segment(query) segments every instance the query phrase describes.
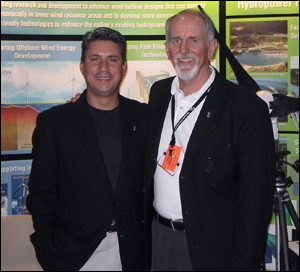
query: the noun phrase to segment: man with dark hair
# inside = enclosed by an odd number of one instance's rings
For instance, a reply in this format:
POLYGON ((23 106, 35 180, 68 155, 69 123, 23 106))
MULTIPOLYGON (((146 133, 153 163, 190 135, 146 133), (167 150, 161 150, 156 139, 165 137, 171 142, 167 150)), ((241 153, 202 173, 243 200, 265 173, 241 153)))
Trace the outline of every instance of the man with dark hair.
POLYGON ((119 32, 106 28, 98 28, 86 34, 83 39, 80 69, 88 86, 77 102, 58 106, 43 112, 37 117, 37 125, 33 134, 33 160, 29 183, 29 195, 27 199, 27 208, 32 215, 35 232, 31 237, 39 261, 44 270, 56 271, 75 270, 85 271, 146 270, 143 212, 143 190, 144 154, 148 106, 119 95, 120 84, 127 69, 126 54, 126 41, 119 32))

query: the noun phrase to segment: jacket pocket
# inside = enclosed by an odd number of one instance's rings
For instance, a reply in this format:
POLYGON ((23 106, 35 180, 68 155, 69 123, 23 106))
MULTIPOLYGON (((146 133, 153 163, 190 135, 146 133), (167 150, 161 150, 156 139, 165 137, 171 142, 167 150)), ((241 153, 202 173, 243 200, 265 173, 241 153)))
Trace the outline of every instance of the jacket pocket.
POLYGON ((207 148, 205 173, 208 174, 212 174, 215 172, 219 173, 221 175, 232 173, 232 171, 235 171, 237 164, 237 160, 236 149, 234 144, 228 144, 227 146, 223 147, 211 147, 207 148))

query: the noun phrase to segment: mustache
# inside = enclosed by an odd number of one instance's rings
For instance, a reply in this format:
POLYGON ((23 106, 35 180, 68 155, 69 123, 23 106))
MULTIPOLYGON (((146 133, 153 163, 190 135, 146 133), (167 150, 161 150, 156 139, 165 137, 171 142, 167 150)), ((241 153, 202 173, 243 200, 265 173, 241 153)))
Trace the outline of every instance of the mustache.
POLYGON ((177 60, 185 58, 193 58, 197 61, 198 60, 197 56, 192 53, 182 54, 181 53, 175 57, 175 60, 177 60))

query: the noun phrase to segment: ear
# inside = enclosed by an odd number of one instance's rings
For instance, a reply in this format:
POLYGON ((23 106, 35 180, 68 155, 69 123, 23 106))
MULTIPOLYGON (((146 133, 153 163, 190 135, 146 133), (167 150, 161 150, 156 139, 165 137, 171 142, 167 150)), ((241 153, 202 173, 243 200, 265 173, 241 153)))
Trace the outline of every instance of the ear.
POLYGON ((83 75, 84 75, 83 71, 84 73, 84 66, 83 61, 82 63, 81 61, 79 66, 81 67, 79 67, 82 74, 83 75))
POLYGON ((208 57, 209 59, 213 59, 217 45, 218 45, 218 43, 216 39, 215 39, 212 41, 211 42, 208 49, 208 57))
POLYGON ((165 49, 169 60, 171 60, 169 52, 169 50, 167 42, 167 40, 164 45, 165 45, 165 49))
POLYGON ((125 61, 123 65, 122 63, 123 77, 126 73, 128 65, 127 64, 127 60, 126 63, 125 61))

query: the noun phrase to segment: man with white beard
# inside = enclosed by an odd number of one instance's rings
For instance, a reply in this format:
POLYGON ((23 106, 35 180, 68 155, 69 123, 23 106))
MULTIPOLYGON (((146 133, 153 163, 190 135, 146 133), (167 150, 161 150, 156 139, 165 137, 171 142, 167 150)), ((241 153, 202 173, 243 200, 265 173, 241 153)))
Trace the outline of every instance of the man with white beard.
MULTIPOLYGON (((274 182, 275 152, 272 128, 266 103, 253 93, 224 79, 210 64, 217 46, 217 42, 214 37, 214 29, 212 21, 202 12, 186 10, 170 18, 166 25, 166 51, 177 73, 176 77, 158 81, 151 88, 149 104, 151 111, 151 116, 145 176, 145 210, 148 240, 149 243, 151 234, 150 225, 152 220, 152 265, 154 271, 202 271, 246 270, 253 271, 263 268, 268 225, 271 217, 274 182)), ((148 243, 148 253, 151 254, 151 244, 148 243)))

